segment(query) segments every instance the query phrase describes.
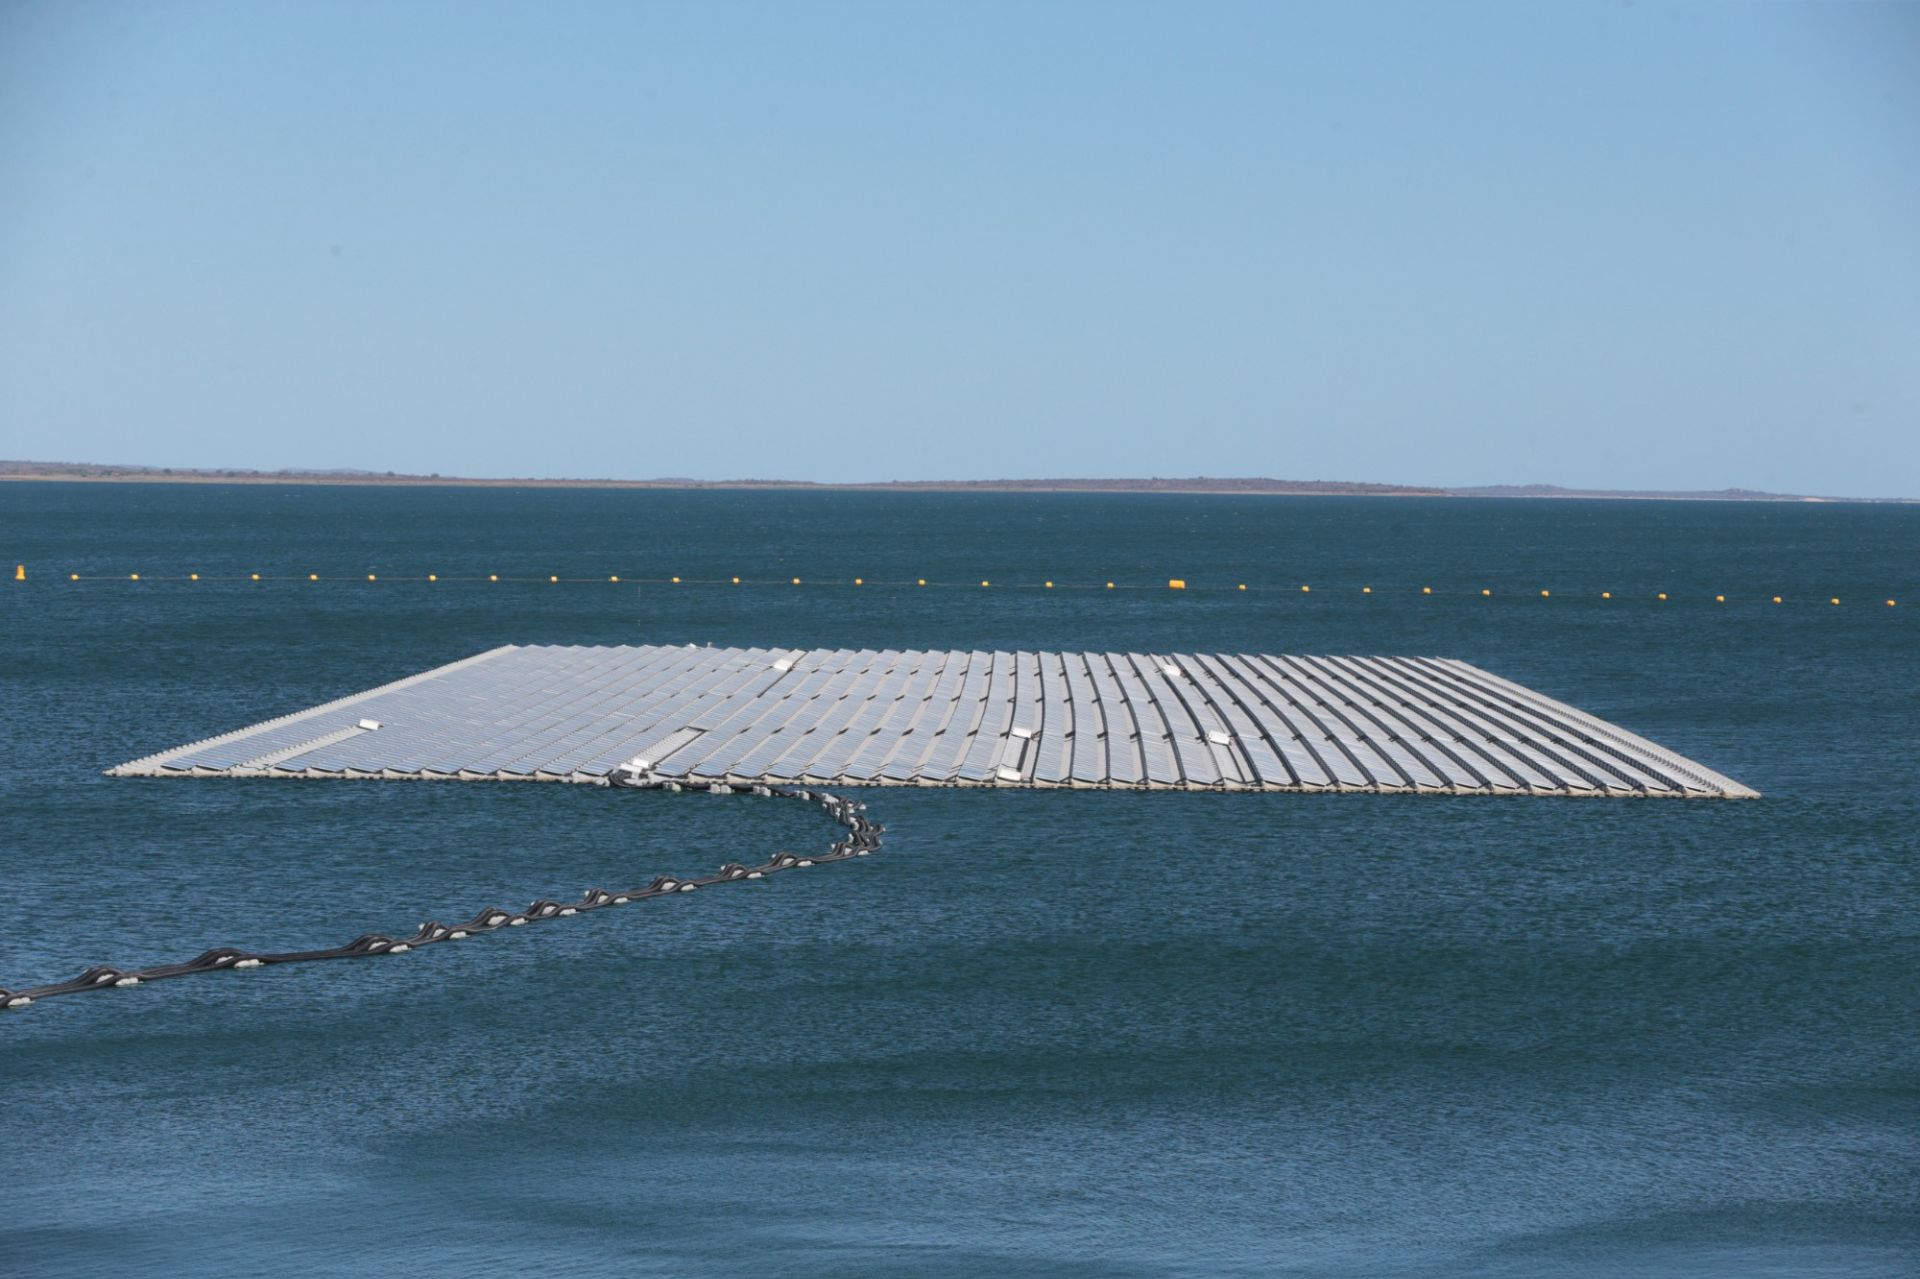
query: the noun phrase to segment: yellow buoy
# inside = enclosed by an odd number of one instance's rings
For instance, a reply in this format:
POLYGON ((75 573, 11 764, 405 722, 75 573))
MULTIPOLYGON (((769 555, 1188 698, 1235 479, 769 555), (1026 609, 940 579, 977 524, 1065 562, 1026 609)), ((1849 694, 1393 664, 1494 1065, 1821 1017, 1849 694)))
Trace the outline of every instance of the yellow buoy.
POLYGON ((1303 593, 1310 592, 1310 585, 1303 584, 1300 589, 1303 593))
POLYGON ((555 583, 559 581, 557 575, 550 575, 550 582, 555 583))
POLYGON ((139 580, 140 576, 138 573, 133 573, 129 575, 130 580, 136 581, 139 580))
POLYGON ((376 575, 370 573, 367 578, 368 581, 372 582, 377 580, 376 575))
POLYGON ((1541 597, 1546 598, 1550 597, 1550 592, 1543 589, 1540 593, 1541 597))
POLYGON ((854 585, 858 586, 862 586, 864 584, 864 580, 861 578, 855 578, 854 581, 854 585))
POLYGON ((1168 584, 1169 589, 1182 590, 1186 589, 1186 583, 1184 579, 1169 579, 1168 584))
POLYGON ((1429 587, 1422 587, 1423 594, 1428 595, 1433 594, 1432 589, 1429 585, 1429 587))
POLYGON ((1660 593, 1656 596, 1658 600, 1663 601, 1667 600, 1668 597, 1666 593, 1660 593))
POLYGON ((619 579, 618 575, 610 575, 609 580, 612 583, 618 583, 619 579))
POLYGON ((918 585, 922 587, 927 585, 926 579, 917 579, 918 585))
POLYGON ((1830 599, 1830 604, 1835 606, 1839 605, 1841 601, 1837 596, 1830 599))
POLYGON ((16 570, 14 580, 19 581, 27 581, 26 572, 24 564, 18 564, 16 570))
POLYGON ((1897 607, 1897 602, 1893 599, 1889 599, 1885 601, 1886 607, 1897 607))
POLYGON ((433 582, 437 582, 437 575, 433 574, 429 574, 427 579, 430 583, 433 582))
POLYGON ((1772 598, 1772 602, 1777 605, 1783 603, 1783 598, 1777 595, 1772 598))
POLYGON ((741 583, 741 579, 737 576, 736 576, 731 579, 732 583, 733 584, 737 585, 741 583))
POLYGON ((1601 593, 1603 599, 1611 599, 1611 591, 1604 591, 1601 593))
MULTIPOLYGON (((70 575, 70 580, 75 581, 80 580, 80 574, 74 573, 70 575)), ((17 578, 16 580, 25 580, 17 578)))
POLYGON ((983 588, 990 587, 990 582, 986 580, 982 580, 980 584, 983 588))
POLYGON ((498 575, 489 575, 489 580, 492 582, 498 582, 499 578, 498 575))
POLYGON ((1486 589, 1482 588, 1481 594, 1485 597, 1490 597, 1491 593, 1490 589, 1486 589))
POLYGON ((797 585, 802 584, 801 579, 797 577, 792 579, 792 584, 797 585))
POLYGON ((1244 591, 1247 589, 1246 584, 1242 583, 1236 588, 1240 591, 1244 591))
POLYGON ((1364 594, 1371 594, 1371 588, 1363 585, 1362 592, 1364 594))
POLYGON ((681 577, 675 576, 670 579, 673 584, 679 584, 681 581, 681 577))
POLYGON ((1115 583, 1109 580, 1105 585, 1107 590, 1115 589, 1115 583))
POLYGON ((256 581, 261 580, 261 575, 257 573, 252 573, 250 576, 251 580, 256 581))
POLYGON ((1721 603, 1725 603, 1727 598, 1723 595, 1715 595, 1716 602, 1721 603))
POLYGON ((1045 587, 1049 589, 1053 588, 1054 583, 1050 579, 1044 583, 1045 587))

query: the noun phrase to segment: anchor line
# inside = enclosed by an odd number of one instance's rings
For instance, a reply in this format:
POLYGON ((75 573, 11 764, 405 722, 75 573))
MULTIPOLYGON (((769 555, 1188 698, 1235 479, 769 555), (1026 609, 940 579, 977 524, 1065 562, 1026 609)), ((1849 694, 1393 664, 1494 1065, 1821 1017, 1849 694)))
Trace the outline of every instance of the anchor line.
POLYGON ((741 789, 760 796, 797 800, 814 805, 848 832, 824 853, 806 857, 782 850, 757 867, 729 861, 711 876, 683 878, 661 874, 643 886, 618 893, 589 887, 577 901, 537 900, 518 913, 487 907, 462 924, 425 921, 412 935, 396 937, 370 932, 332 949, 271 953, 254 952, 232 947, 212 948, 185 962, 129 970, 100 964, 67 981, 19 989, 0 988, 0 1009, 21 1008, 45 998, 130 986, 210 972, 395 954, 508 929, 713 886, 757 880, 784 871, 867 856, 879 848, 885 827, 866 818, 866 805, 827 793, 798 788, 762 785, 738 788, 720 783, 667 782, 619 777, 606 780, 614 788, 688 790, 727 795, 741 789))

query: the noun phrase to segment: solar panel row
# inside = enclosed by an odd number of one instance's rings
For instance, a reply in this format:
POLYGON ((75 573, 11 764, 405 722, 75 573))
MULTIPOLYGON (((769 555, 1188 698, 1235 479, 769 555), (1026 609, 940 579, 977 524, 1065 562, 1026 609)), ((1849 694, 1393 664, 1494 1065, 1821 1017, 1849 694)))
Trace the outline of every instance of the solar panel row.
POLYGON ((1188 654, 508 646, 326 705, 119 766, 115 775, 363 776, 600 779, 620 769, 660 780, 1005 786, 1051 786, 1747 797, 1753 791, 1622 729, 1462 662, 1441 659, 1188 654))

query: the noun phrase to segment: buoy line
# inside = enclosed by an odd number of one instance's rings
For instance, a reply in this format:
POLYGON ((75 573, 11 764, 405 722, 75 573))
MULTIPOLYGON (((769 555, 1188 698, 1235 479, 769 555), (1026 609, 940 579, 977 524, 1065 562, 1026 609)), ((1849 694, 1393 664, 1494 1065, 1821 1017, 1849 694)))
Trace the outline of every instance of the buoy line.
MULTIPOLYGON (((543 574, 327 573, 89 573, 70 572, 53 576, 66 582, 207 583, 245 582, 258 583, 306 582, 310 584, 357 582, 397 584, 518 584, 577 585, 602 583, 635 587, 805 587, 817 590, 845 588, 1028 591, 1189 592, 1195 594, 1315 594, 1312 583, 1254 583, 1175 578, 1146 581, 999 580, 871 579, 861 576, 666 577, 629 573, 578 575, 543 574)), ((1706 595, 1676 595, 1667 591, 1557 593, 1552 589, 1422 586, 1417 589, 1420 597, 1593 600, 1624 604, 1630 601, 1665 603, 1705 602, 1706 595)), ((1358 594, 1383 600, 1413 595, 1412 585, 1384 587, 1349 582, 1318 587, 1320 597, 1358 594)), ((1787 595, 1730 596, 1721 590, 1710 597, 1716 605, 1769 603, 1776 606, 1788 603, 1787 595)), ((1840 606, 1843 598, 1816 592, 1804 593, 1793 601, 1840 606)), ((1899 607, 1898 598, 1882 598, 1876 593, 1866 597, 1889 609, 1899 607)), ((13 581, 29 582, 26 564, 17 564, 13 581)))
POLYGON ((22 1008, 44 998, 115 988, 216 971, 243 970, 275 965, 402 954, 422 947, 466 939, 507 929, 723 884, 759 880, 779 872, 867 856, 879 847, 884 827, 865 818, 866 805, 822 792, 790 787, 760 785, 738 788, 720 784, 662 783, 609 778, 606 785, 621 788, 695 790, 724 795, 740 789, 758 795, 811 803, 849 832, 824 853, 806 857, 782 850, 758 867, 729 862, 711 876, 683 878, 661 874, 645 885, 619 893, 589 887, 577 901, 536 900, 519 912, 486 907, 466 922, 452 925, 427 920, 410 936, 394 937, 370 932, 332 949, 260 954, 232 947, 212 948, 185 962, 138 969, 94 966, 68 981, 21 989, 0 988, 0 1009, 22 1008))

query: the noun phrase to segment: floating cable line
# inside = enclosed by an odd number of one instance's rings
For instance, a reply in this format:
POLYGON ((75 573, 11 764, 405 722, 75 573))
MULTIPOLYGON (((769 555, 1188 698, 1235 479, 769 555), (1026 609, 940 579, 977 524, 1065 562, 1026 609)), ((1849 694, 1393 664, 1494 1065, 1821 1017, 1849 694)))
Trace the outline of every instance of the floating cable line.
POLYGON ((338 947, 294 952, 257 952, 229 946, 209 949, 187 961, 139 968, 97 965, 66 981, 17 989, 0 988, 0 1009, 18 1009, 52 997, 133 986, 200 974, 291 964, 392 955, 599 910, 716 886, 758 880, 784 871, 864 857, 879 848, 884 828, 865 817, 866 805, 824 792, 781 786, 732 787, 724 784, 664 783, 614 776, 605 780, 608 787, 699 791, 726 795, 742 789, 752 794, 811 803, 848 832, 825 852, 806 857, 782 850, 755 867, 731 861, 711 875, 684 878, 660 874, 645 885, 619 892, 590 887, 574 901, 537 900, 519 912, 486 907, 464 923, 423 922, 410 936, 365 933, 338 947))

